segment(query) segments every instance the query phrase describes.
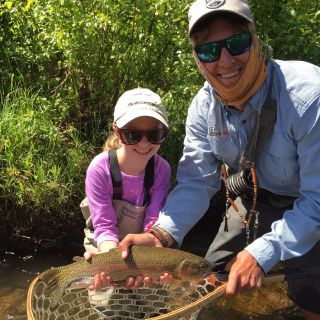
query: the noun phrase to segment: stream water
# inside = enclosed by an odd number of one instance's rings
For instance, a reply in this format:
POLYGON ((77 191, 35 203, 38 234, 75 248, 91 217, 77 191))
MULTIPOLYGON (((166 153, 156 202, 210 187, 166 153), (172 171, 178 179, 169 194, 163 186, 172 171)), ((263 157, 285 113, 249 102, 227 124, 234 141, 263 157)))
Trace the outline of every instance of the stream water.
MULTIPOLYGON (((27 320, 26 311, 26 300, 28 288, 33 279, 41 272, 51 267, 59 266, 71 263, 74 256, 83 255, 79 247, 65 249, 65 252, 49 251, 35 252, 31 254, 26 254, 22 252, 4 252, 0 253, 0 320, 27 320)), ((227 299, 223 297, 203 308, 197 320, 206 320, 210 319, 228 320, 232 319, 241 320, 302 320, 301 311, 285 296, 286 288, 285 283, 279 282, 270 284, 264 289, 240 295, 238 298, 227 299)))

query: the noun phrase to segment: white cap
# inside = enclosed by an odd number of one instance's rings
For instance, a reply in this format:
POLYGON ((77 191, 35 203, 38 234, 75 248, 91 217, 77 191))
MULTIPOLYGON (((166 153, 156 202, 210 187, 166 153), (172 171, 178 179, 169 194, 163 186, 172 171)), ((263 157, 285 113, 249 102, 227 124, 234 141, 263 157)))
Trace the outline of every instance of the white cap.
POLYGON ((168 119, 166 113, 165 107, 162 103, 160 96, 148 89, 142 88, 137 88, 132 90, 127 91, 119 98, 115 107, 114 114, 114 122, 118 128, 121 128, 131 121, 137 118, 141 117, 146 116, 154 118, 158 120, 162 123, 168 128, 168 119))
POLYGON ((211 14, 218 13, 232 13, 238 15, 246 20, 252 24, 253 20, 248 2, 245 0, 196 0, 191 6, 189 10, 188 16, 189 24, 189 37, 192 30, 197 23, 203 18, 211 14))

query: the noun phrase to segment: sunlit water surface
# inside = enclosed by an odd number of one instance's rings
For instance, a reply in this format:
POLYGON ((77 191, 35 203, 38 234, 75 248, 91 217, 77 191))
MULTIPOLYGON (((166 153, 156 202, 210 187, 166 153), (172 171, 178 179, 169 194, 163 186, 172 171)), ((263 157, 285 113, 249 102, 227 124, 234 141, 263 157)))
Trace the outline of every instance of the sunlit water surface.
MULTIPOLYGON (((0 320, 26 320, 26 300, 28 287, 34 278, 43 271, 51 267, 59 266, 71 263, 73 256, 83 254, 80 250, 67 249, 66 252, 43 252, 30 255, 20 253, 6 252, 0 253, 0 320)), ((203 308, 199 315, 197 320, 206 320, 210 319, 229 320, 233 319, 240 320, 245 320, 249 319, 258 320, 303 320, 301 312, 286 296, 286 286, 284 282, 279 282, 268 284, 265 288, 258 291, 242 294, 235 298, 228 298, 222 297, 203 308)))

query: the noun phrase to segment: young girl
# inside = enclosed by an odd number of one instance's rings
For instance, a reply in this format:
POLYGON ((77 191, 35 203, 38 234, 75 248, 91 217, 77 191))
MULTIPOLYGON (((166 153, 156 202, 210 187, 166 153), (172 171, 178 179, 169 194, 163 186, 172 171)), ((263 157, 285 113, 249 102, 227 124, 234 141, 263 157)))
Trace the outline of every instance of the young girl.
POLYGON ((88 236, 85 240, 85 245, 87 252, 94 253, 106 252, 116 247, 121 239, 128 233, 140 233, 149 229, 157 219, 160 210, 164 205, 170 186, 170 167, 167 161, 157 154, 161 144, 165 141, 168 133, 168 122, 166 112, 159 96, 148 89, 138 88, 126 92, 118 99, 114 112, 113 135, 107 139, 103 152, 96 156, 89 165, 86 178, 86 193, 94 231, 92 244, 88 236))

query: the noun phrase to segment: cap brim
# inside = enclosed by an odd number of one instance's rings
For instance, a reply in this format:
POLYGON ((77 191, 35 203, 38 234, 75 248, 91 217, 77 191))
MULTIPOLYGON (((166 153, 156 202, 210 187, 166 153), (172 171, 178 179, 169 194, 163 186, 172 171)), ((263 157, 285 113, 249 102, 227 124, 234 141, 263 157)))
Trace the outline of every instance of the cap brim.
POLYGON ((116 121, 116 126, 119 128, 121 128, 133 120, 140 117, 151 117, 158 120, 168 128, 169 128, 169 126, 167 120, 159 114, 151 110, 145 110, 147 109, 140 110, 134 109, 131 111, 126 113, 126 114, 116 121))

